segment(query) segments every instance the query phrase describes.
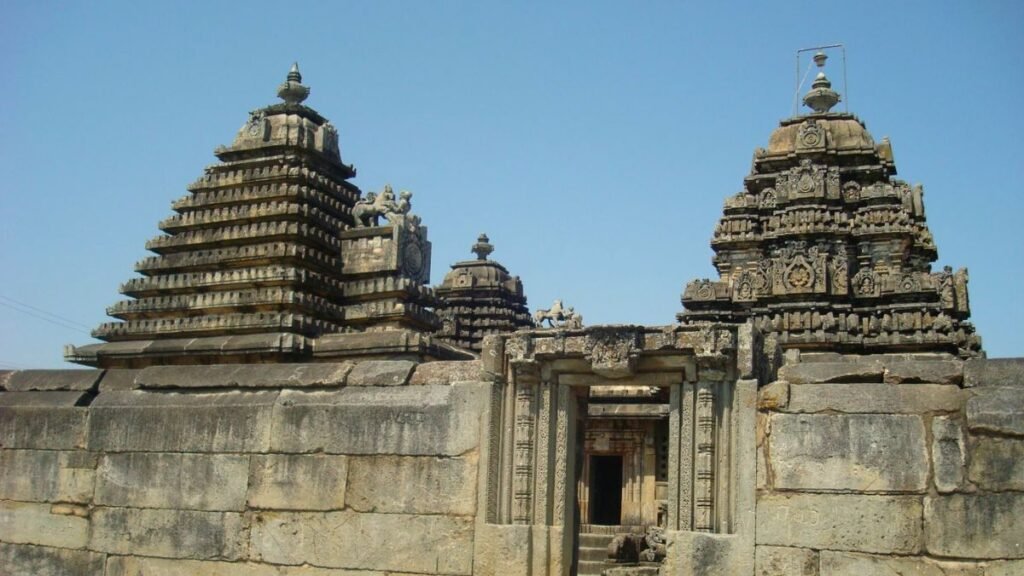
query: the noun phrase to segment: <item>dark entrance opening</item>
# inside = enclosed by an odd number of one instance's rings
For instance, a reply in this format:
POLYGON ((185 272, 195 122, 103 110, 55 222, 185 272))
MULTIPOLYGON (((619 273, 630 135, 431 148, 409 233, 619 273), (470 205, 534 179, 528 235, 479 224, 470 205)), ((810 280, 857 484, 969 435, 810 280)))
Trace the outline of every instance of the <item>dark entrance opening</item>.
POLYGON ((590 464, 590 523, 601 525, 619 525, 621 521, 623 474, 623 463, 621 455, 601 456, 592 454, 590 464))

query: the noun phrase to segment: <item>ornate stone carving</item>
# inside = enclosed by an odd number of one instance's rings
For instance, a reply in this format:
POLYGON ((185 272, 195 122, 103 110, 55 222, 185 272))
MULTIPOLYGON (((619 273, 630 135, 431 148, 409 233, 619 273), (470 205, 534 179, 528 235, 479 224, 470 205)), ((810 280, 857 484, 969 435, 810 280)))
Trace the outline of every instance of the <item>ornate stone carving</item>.
POLYGON ((585 337, 584 354, 590 363, 593 372, 607 378, 620 378, 632 375, 635 371, 640 349, 642 345, 640 331, 634 328, 613 326, 601 326, 588 329, 585 337))
POLYGON ((714 263, 724 281, 696 280, 687 284, 683 294, 684 312, 677 316, 684 322, 741 321, 751 317, 783 346, 847 351, 928 350, 955 351, 966 357, 978 354, 978 341, 970 324, 965 275, 962 282, 930 271, 938 253, 924 217, 923 188, 896 179, 890 142, 877 146, 862 121, 849 113, 829 111, 838 100, 827 78, 821 75, 804 101, 814 112, 784 120, 771 137, 768 148, 756 150, 744 194, 731 197, 713 236, 714 263), (767 290, 760 290, 752 267, 762 253, 769 262, 767 290), (935 318, 941 310, 949 317, 950 329, 940 332, 926 318, 935 318), (859 308, 851 322, 850 307, 859 308), (814 311, 807 312, 812 294, 814 311))
POLYGON ((797 135, 797 145, 798 149, 813 149, 824 148, 826 141, 825 132, 821 125, 814 120, 811 120, 801 125, 797 135))
POLYGON ((564 308, 561 299, 556 299, 550 309, 538 309, 533 316, 534 322, 537 327, 543 327, 543 323, 547 322, 549 328, 562 328, 575 329, 582 328, 583 324, 583 320, 582 315, 576 312, 573 307, 564 308))

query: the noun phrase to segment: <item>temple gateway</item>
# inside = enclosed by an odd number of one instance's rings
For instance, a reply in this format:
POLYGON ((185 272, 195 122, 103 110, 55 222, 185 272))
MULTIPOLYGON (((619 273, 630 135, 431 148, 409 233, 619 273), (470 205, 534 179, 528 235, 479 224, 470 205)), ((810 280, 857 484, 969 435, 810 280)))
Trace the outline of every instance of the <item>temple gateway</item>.
POLYGON ((675 322, 664 326, 586 325, 570 295, 530 314, 523 282, 491 256, 496 246, 482 233, 438 285, 431 285, 429 228, 414 211, 414 193, 401 188, 361 190, 331 122, 304 103, 311 93, 296 64, 276 91, 280 102, 252 111, 235 137, 176 202, 121 291, 125 298, 106 310, 113 319, 92 331, 102 343, 66 347, 65 358, 91 369, 0 372, 0 572, 10 574, 353 576, 358 575, 707 575, 1024 574, 1024 359, 987 359, 971 322, 966 269, 931 269, 939 253, 924 216, 924 188, 897 179, 892 143, 875 140, 858 117, 841 111, 819 54, 820 72, 805 97, 806 112, 782 121, 755 156, 740 193, 728 197, 711 242, 718 278, 687 282, 675 322))

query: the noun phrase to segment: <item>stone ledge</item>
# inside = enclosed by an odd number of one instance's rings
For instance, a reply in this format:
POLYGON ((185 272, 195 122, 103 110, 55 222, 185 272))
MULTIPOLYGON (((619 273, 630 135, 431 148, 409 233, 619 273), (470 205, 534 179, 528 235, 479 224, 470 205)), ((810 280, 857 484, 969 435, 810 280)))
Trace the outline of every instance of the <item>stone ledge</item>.
POLYGON ((952 360, 896 360, 883 363, 885 367, 884 381, 893 384, 945 384, 958 385, 963 382, 964 364, 961 360, 950 359, 952 360))
POLYGON ((975 563, 937 560, 925 557, 903 557, 883 556, 846 552, 837 552, 825 550, 820 552, 820 573, 824 576, 869 576, 886 574, 899 575, 942 576, 986 576, 990 574, 984 565, 975 563))
POLYGON ((272 409, 278 397, 278 391, 241 391, 233 390, 214 393, 187 393, 140 391, 112 392, 100 394, 89 409, 88 444, 93 450, 111 452, 133 451, 144 452, 265 452, 269 447, 272 409))
POLYGON ((1016 387, 985 387, 973 389, 973 395, 967 402, 966 409, 967 423, 970 430, 1018 436, 1024 436, 1024 391, 1016 387))
POLYGON ((1024 387, 1024 358, 1011 358, 983 359, 978 358, 969 360, 965 363, 964 374, 964 385, 968 387, 987 386, 1024 387))
POLYGON ((462 381, 471 381, 490 380, 484 376, 481 360, 471 360, 469 361, 448 361, 428 362, 417 365, 409 382, 410 385, 436 384, 450 384, 462 381))
POLYGON ((918 414, 932 412, 957 412, 963 408, 967 396, 962 389, 954 385, 918 384, 838 384, 802 384, 789 386, 789 402, 781 411, 790 412, 817 412, 832 411, 848 413, 901 413, 918 414))
POLYGON ((378 360, 376 361, 366 361, 356 364, 349 375, 348 384, 352 386, 401 386, 406 384, 417 363, 405 360, 378 360))
POLYGON ((344 385, 354 366, 348 362, 335 363, 277 364, 228 364, 197 366, 154 366, 143 369, 134 379, 137 386, 144 389, 186 388, 272 388, 335 387, 344 385))
POLYGON ((804 362, 782 366, 778 372, 778 379, 794 384, 833 383, 849 382, 868 383, 882 383, 885 369, 881 361, 870 359, 862 359, 855 361, 804 362))
POLYGON ((65 370, 55 369, 53 370, 23 370, 10 373, 7 379, 5 387, 7 391, 95 391, 104 370, 65 370))

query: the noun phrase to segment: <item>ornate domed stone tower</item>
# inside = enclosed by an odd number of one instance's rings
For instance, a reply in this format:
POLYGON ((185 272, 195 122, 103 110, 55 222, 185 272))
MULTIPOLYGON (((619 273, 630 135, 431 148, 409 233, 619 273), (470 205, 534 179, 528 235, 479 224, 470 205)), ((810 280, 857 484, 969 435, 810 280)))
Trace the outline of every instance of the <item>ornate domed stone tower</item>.
POLYGON ((453 265, 436 292, 441 301, 438 312, 443 324, 438 336, 449 343, 479 352, 484 335, 502 333, 533 326, 522 284, 518 276, 511 276, 503 265, 487 258, 494 248, 486 234, 481 234, 472 248, 478 259, 459 262, 453 265))
POLYGON ((64 357, 74 362, 103 367, 222 362, 284 361, 356 351, 376 350, 397 353, 408 351, 410 338, 375 337, 372 344, 326 338, 355 332, 404 330, 432 331, 440 324, 430 308, 435 302, 429 283, 430 246, 426 228, 410 211, 411 193, 403 192, 399 200, 389 188, 363 199, 361 191, 349 181, 357 172, 341 160, 336 129, 319 113, 303 104, 309 93, 295 64, 277 93, 282 102, 253 111, 231 145, 214 151, 220 162, 206 168, 202 176, 188 187, 189 194, 172 204, 175 214, 159 223, 165 234, 148 241, 146 247, 157 254, 139 261, 134 268, 142 275, 121 285, 121 293, 129 297, 106 310, 119 321, 101 324, 92 335, 108 343, 67 348, 64 357), (388 224, 377 225, 383 215, 388 224))
MULTIPOLYGON (((852 114, 830 111, 841 100, 822 71, 803 100, 812 112, 783 120, 769 139, 768 149, 756 149, 751 172, 744 180, 744 190, 728 199, 711 243, 720 280, 697 280, 687 284, 682 299, 685 310, 677 316, 683 323, 754 320, 757 327, 785 348, 855 352, 908 351, 949 351, 968 357, 980 353, 981 342, 970 323, 966 269, 932 272, 930 264, 937 259, 937 250, 925 218, 922 189, 892 177, 897 173, 889 139, 876 143, 861 120, 852 114)), ((826 58, 820 52, 815 61, 822 67, 826 58)))

